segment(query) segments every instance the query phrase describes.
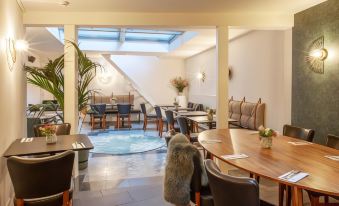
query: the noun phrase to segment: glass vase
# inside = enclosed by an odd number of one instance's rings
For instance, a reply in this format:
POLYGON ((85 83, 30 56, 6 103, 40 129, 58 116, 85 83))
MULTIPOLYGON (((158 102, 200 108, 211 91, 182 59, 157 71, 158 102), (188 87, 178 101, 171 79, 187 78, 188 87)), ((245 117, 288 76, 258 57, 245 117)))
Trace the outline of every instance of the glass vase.
POLYGON ((270 149, 272 146, 272 141, 273 143, 272 138, 273 137, 260 137, 260 144, 262 148, 266 149, 270 149))
POLYGON ((50 135, 46 135, 46 143, 49 144, 55 144, 57 141, 57 135, 56 134, 52 134, 50 135))

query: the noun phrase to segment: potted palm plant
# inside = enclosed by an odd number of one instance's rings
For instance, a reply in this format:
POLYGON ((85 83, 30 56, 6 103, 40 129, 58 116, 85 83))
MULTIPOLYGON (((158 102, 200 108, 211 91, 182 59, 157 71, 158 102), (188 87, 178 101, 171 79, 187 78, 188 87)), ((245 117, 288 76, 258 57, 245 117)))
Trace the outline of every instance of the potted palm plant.
MULTIPOLYGON (((45 66, 41 68, 37 67, 24 66, 25 71, 28 73, 27 78, 28 83, 32 84, 52 94, 59 104, 59 107, 63 112, 64 108, 64 55, 62 55, 54 60, 50 60, 45 66)), ((79 112, 86 108, 91 93, 96 91, 88 89, 89 85, 94 78, 96 73, 96 69, 101 66, 94 62, 87 57, 86 54, 81 51, 76 43, 69 41, 70 44, 75 47, 77 55, 78 65, 78 106, 79 112)), ((63 121, 63 114, 59 116, 63 121)))

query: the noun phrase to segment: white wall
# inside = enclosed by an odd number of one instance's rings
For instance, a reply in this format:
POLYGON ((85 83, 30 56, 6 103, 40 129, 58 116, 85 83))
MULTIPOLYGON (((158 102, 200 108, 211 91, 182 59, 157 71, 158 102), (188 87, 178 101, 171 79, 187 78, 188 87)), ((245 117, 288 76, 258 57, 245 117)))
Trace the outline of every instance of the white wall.
POLYGON ((170 80, 175 77, 180 76, 184 77, 184 62, 182 59, 170 58, 161 58, 154 56, 144 56, 122 55, 112 55, 111 60, 135 83, 137 87, 141 89, 146 99, 152 104, 172 104, 174 101, 174 99, 177 95, 176 90, 173 89, 170 84, 170 80))
MULTIPOLYGON (((247 101, 256 102, 260 96, 265 104, 266 102, 266 126, 281 131, 283 124, 290 123, 291 116, 290 112, 291 104, 291 54, 292 50, 291 46, 292 42, 290 30, 286 31, 254 31, 229 42, 229 64, 232 68, 232 78, 229 83, 229 95, 234 97, 234 99, 240 99, 245 96, 247 101)), ((191 81, 191 86, 189 90, 189 99, 195 102, 199 101, 210 107, 215 107, 216 82, 215 75, 215 48, 207 51, 186 60, 185 64, 186 68, 186 75, 190 77, 191 81), (199 82, 196 77, 199 70, 206 72, 207 81, 204 83, 199 82)))
MULTIPOLYGON (((25 74, 22 69, 24 53, 17 52, 17 60, 11 72, 7 64, 6 45, 5 41, 9 36, 13 39, 24 39, 24 28, 22 22, 22 13, 16 1, 12 0, 1 0, 0 3, 0 77, 0 127, 1 134, 0 139, 0 153, 1 157, 10 144, 17 138, 20 138, 24 136, 26 132, 25 112, 26 92, 26 83, 25 74)), ((4 206, 12 203, 10 198, 13 197, 13 192, 10 179, 7 171, 6 160, 5 158, 0 158, 0 205, 4 206)))

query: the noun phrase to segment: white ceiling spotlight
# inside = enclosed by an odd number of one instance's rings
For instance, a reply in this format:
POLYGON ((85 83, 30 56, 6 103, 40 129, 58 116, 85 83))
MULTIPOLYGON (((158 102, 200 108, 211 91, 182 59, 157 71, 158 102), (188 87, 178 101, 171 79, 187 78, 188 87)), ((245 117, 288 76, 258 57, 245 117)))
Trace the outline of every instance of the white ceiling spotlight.
POLYGON ((71 4, 70 3, 69 1, 62 1, 61 0, 60 5, 67 7, 71 4))

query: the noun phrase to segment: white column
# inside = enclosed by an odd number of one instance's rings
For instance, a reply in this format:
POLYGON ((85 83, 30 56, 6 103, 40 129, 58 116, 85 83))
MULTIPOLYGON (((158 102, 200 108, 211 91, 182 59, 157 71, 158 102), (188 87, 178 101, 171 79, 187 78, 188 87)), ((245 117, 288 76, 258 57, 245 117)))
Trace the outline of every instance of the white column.
POLYGON ((228 73, 228 26, 218 26, 216 30, 216 47, 217 69, 217 88, 216 95, 217 99, 216 103, 217 107, 216 110, 216 114, 217 128, 220 129, 224 128, 228 128, 228 80, 229 82, 228 73))
POLYGON ((64 25, 64 37, 65 41, 64 52, 64 82, 64 122, 71 124, 71 134, 75 134, 78 133, 78 117, 79 119, 78 110, 78 94, 77 90, 78 74, 77 60, 76 51, 73 45, 70 44, 67 40, 75 42, 77 45, 77 29, 75 25, 64 25))

